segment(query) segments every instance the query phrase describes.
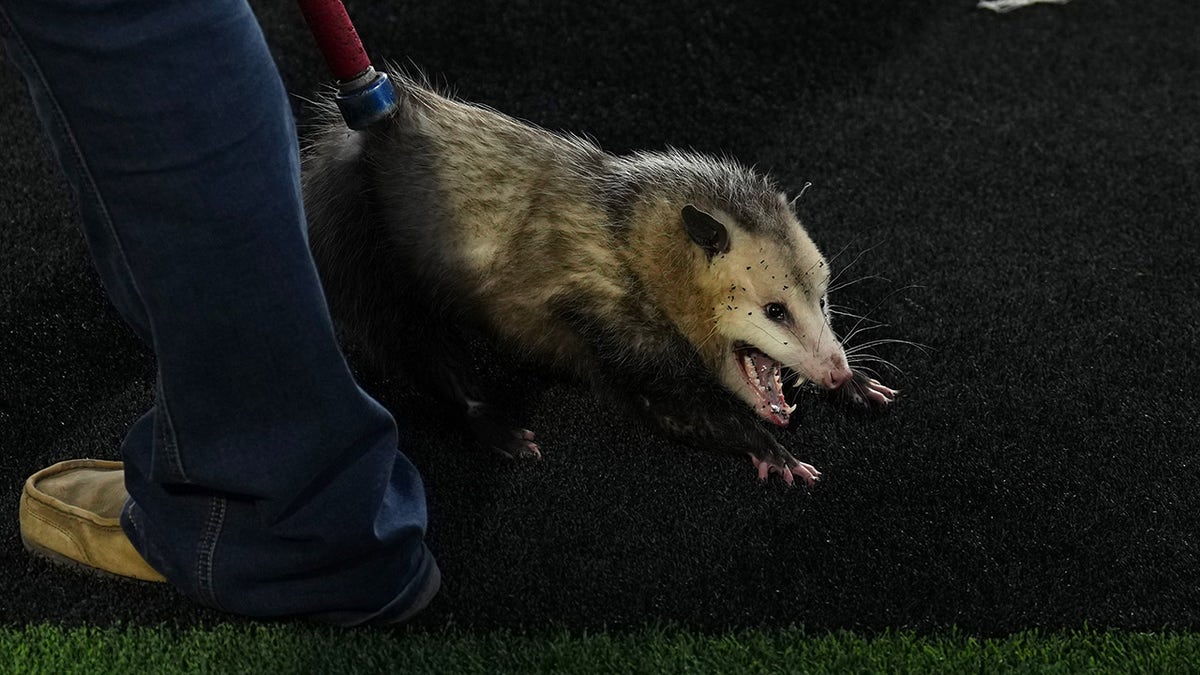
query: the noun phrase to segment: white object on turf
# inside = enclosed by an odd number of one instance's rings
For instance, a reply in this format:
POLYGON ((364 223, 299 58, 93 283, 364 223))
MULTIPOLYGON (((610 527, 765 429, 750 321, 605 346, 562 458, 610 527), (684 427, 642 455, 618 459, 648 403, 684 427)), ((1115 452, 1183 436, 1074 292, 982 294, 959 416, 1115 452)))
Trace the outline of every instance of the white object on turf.
POLYGON ((1065 4, 1070 0, 980 0, 977 5, 977 8, 990 10, 999 13, 1004 13, 1036 4, 1044 3, 1065 4))

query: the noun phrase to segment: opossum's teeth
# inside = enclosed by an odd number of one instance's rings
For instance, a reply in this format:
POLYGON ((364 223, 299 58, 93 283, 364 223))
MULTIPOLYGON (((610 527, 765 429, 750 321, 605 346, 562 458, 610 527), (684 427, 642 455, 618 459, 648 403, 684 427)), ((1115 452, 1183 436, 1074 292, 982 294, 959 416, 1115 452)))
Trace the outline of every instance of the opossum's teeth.
POLYGON ((793 407, 787 404, 783 394, 782 367, 780 363, 759 350, 748 345, 739 349, 740 361, 747 383, 758 399, 755 410, 764 419, 780 426, 787 426, 793 407))

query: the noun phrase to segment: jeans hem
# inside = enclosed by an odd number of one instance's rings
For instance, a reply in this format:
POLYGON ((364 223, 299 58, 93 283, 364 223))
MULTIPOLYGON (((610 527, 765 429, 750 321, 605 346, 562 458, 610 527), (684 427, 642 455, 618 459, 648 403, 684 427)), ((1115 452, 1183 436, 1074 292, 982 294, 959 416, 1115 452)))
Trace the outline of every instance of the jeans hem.
POLYGON ((391 625, 403 623, 412 618, 427 607, 440 590, 441 584, 441 572, 433 555, 422 545, 423 558, 419 567, 408 586, 380 610, 366 616, 352 616, 347 613, 339 615, 330 614, 326 617, 330 622, 349 627, 369 625, 391 625))

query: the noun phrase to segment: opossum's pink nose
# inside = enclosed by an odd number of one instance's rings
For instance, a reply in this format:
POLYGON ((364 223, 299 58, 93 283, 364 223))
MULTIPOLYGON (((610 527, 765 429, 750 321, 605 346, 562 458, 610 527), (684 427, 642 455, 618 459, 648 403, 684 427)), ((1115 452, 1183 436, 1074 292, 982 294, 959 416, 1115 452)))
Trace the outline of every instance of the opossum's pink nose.
POLYGON ((826 375, 823 382, 824 386, 829 389, 837 389, 849 382, 853 377, 853 373, 846 365, 839 368, 831 369, 826 375))

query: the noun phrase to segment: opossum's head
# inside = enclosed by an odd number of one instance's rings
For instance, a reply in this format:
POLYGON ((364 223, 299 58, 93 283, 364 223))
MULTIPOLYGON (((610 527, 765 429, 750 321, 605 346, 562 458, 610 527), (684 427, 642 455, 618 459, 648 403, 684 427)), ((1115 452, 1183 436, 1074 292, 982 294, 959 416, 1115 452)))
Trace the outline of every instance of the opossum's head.
POLYGON ((794 408, 786 403, 782 387, 785 369, 833 390, 853 378, 842 346, 831 330, 826 296, 830 278, 829 265, 800 224, 782 193, 771 203, 748 213, 734 214, 719 208, 695 203, 684 206, 679 216, 691 242, 704 253, 695 259, 712 304, 711 335, 702 349, 723 384, 753 407, 766 420, 785 427, 794 408))

